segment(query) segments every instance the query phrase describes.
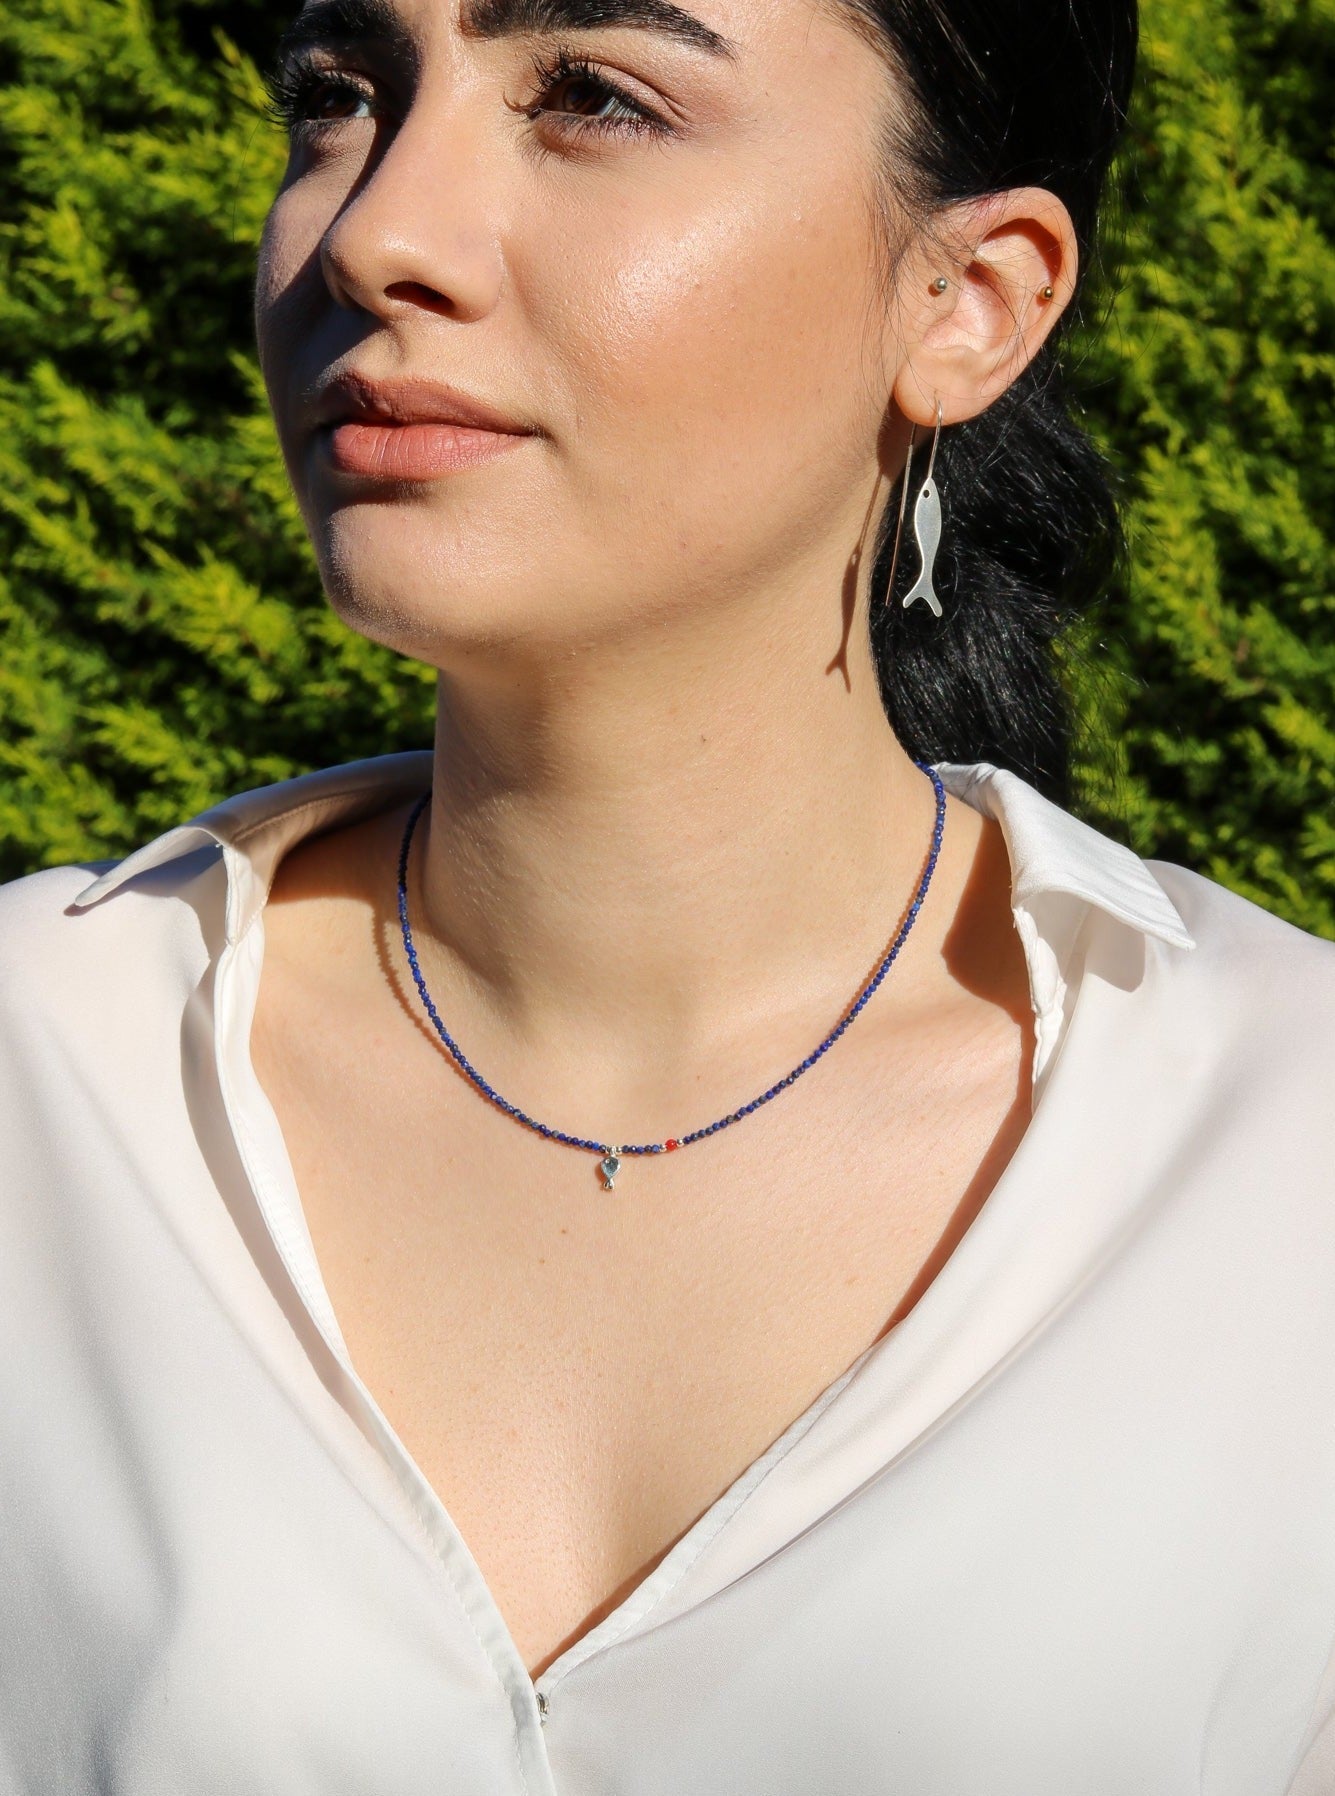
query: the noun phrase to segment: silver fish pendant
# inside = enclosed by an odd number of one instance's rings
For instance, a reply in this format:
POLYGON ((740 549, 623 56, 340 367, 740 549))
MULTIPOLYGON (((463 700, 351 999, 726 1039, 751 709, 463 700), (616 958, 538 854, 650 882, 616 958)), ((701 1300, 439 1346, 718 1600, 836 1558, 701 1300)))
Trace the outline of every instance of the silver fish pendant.
POLYGON ((921 557, 921 569, 917 581, 903 599, 903 607, 907 608, 920 598, 925 598, 936 617, 942 616, 942 608, 933 586, 933 573, 942 533, 942 515, 939 493, 930 471, 916 500, 914 515, 914 531, 921 557))
POLYGON ((613 1190, 615 1179, 621 1167, 621 1157, 617 1149, 611 1149, 601 1160, 598 1168, 603 1177, 604 1189, 613 1190))

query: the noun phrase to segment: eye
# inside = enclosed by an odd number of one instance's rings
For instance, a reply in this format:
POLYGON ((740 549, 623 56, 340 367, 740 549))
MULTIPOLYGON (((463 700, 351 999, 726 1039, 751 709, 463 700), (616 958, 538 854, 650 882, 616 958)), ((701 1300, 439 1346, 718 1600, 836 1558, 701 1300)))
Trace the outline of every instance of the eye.
POLYGON ((293 135, 305 129, 326 127, 377 116, 376 94, 368 81, 347 71, 322 69, 312 62, 301 59, 288 59, 266 77, 270 115, 293 135))
POLYGON ((562 130, 618 131, 633 134, 669 135, 673 127, 585 57, 560 49, 549 60, 536 59, 533 66, 535 97, 522 109, 531 122, 547 122, 562 130))

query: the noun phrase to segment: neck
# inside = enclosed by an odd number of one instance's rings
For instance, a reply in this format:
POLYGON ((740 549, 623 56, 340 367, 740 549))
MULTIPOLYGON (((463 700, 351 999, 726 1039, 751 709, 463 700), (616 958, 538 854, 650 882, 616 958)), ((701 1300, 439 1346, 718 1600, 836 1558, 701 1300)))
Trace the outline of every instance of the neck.
POLYGON ((792 629, 739 636, 731 618, 726 646, 672 638, 549 659, 541 671, 482 689, 473 681, 441 675, 432 802, 415 835, 409 891, 428 974, 480 1019, 538 1051, 567 1054, 588 1066, 688 1062, 772 1019, 833 1018, 885 950, 923 868, 934 814, 933 789, 900 748, 883 714, 869 653, 827 672, 832 644, 809 623, 810 644, 794 643, 792 629))

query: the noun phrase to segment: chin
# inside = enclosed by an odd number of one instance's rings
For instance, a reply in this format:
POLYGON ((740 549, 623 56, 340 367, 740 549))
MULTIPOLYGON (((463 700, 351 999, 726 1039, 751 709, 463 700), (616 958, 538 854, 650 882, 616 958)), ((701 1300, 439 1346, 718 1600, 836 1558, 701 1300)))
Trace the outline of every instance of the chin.
POLYGON ((446 670, 466 665, 476 674, 486 663, 550 655, 568 644, 572 608, 557 597, 564 587, 553 580, 551 565, 535 561, 530 543, 521 555, 495 542, 462 546, 442 542, 439 530, 415 530, 400 516, 397 529, 329 527, 314 537, 324 590, 335 613, 353 631, 406 657, 446 670))
POLYGON ((322 569, 325 592, 335 613, 352 631, 399 654, 445 670, 455 662, 514 653, 526 639, 525 619, 515 615, 495 588, 461 570, 425 585, 419 568, 412 580, 387 578, 383 570, 375 572, 337 563, 322 569))

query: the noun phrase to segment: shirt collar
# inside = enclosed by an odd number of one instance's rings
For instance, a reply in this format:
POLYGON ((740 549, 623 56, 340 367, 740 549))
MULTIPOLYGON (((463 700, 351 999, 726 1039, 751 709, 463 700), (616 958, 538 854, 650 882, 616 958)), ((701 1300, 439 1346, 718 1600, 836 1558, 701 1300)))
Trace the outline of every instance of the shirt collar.
MULTIPOLYGON (((279 859, 301 838, 338 823, 348 823, 426 791, 432 777, 433 752, 425 748, 346 763, 234 795, 150 841, 94 879, 73 902, 80 907, 96 904, 142 873, 212 843, 221 846, 229 877, 227 938, 235 941, 262 909, 279 859)), ((1127 848, 1061 809, 1017 776, 989 764, 939 764, 937 769, 948 791, 998 821, 1006 841, 1012 866, 1012 903, 1017 916, 1035 917, 1048 894, 1060 894, 1092 906, 1139 932, 1185 950, 1195 945, 1177 910, 1145 862, 1127 848)))
POLYGON ((432 779, 433 752, 427 749, 386 755, 342 764, 233 795, 147 843, 96 877, 73 901, 76 907, 90 906, 115 893, 141 873, 160 867, 201 847, 220 846, 228 877, 225 935, 229 944, 239 939, 262 910, 280 860, 299 840, 339 823, 350 823, 425 791, 432 779))
POLYGON ((1061 809, 1017 776, 988 764, 943 764, 937 769, 947 789, 1000 824, 1012 867, 1012 912, 1026 958, 1034 1020, 1032 1095, 1037 1103, 1072 1013, 1072 954, 1091 909, 1140 934, 1186 950, 1195 945, 1173 903, 1146 863, 1128 849, 1061 809))
POLYGON ((1186 950, 1196 946, 1175 906, 1146 863, 1130 849, 1104 835, 1049 800, 1016 775, 987 764, 939 764, 937 770, 948 790, 998 822, 1006 840, 1012 868, 1012 907, 1032 912, 1038 900, 1053 893, 1084 901, 1139 932, 1186 950))

